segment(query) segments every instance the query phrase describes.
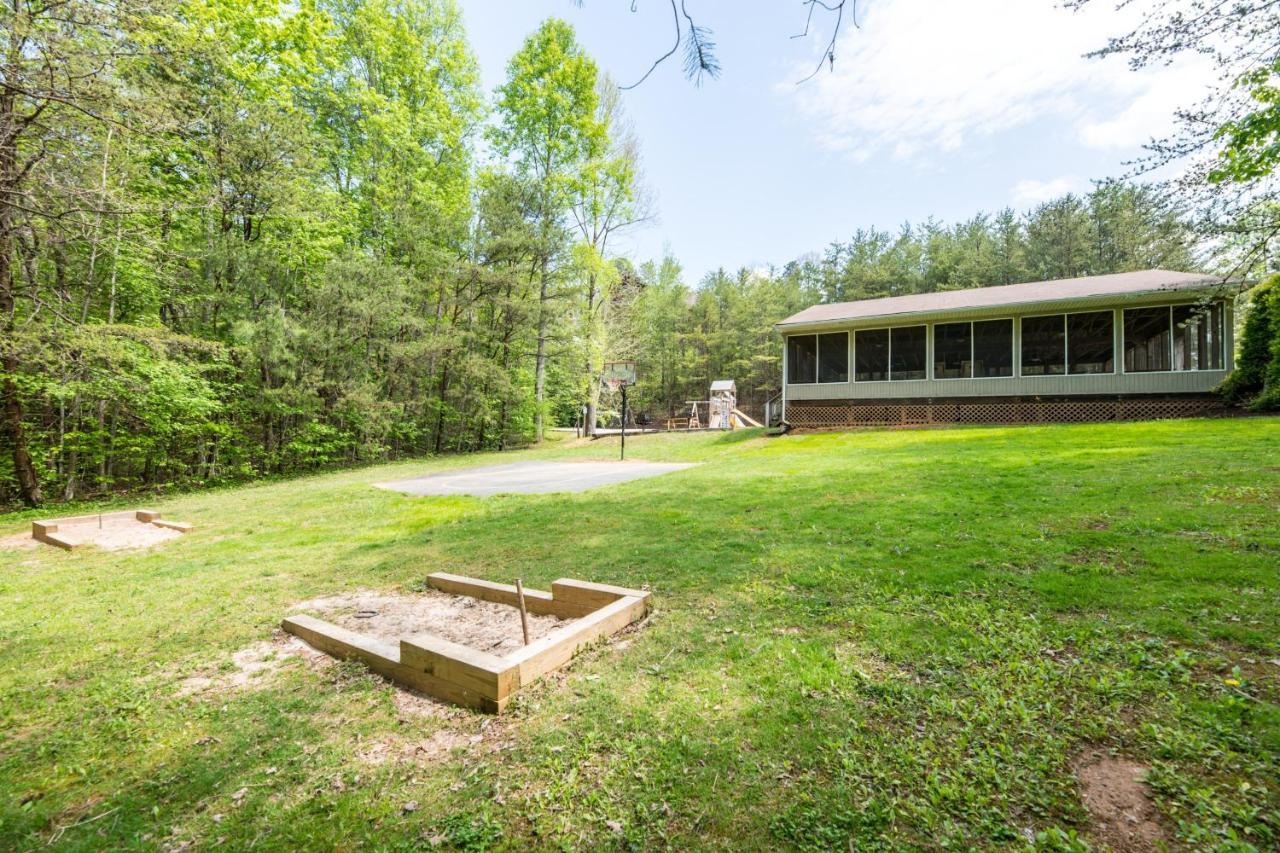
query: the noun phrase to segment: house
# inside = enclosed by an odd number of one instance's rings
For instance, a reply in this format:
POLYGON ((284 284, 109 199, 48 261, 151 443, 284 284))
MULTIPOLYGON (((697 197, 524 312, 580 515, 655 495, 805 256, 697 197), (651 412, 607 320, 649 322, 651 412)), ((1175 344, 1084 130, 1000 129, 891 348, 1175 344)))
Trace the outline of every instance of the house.
POLYGON ((1213 275, 1153 270, 815 305, 776 324, 783 337, 783 419, 795 426, 809 427, 948 422, 1001 423, 1135 419, 1203 414, 1222 407, 1212 391, 1233 367, 1232 301, 1239 286, 1213 275))

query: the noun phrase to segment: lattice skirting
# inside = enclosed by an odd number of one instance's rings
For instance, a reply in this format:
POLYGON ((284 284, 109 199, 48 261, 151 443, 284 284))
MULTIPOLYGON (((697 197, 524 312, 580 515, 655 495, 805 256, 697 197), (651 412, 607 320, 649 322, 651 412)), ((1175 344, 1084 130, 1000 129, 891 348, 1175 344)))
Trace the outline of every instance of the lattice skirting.
POLYGON ((833 427, 940 424, 952 423, 985 424, 1070 423, 1164 419, 1224 414, 1229 411, 1220 400, 1209 398, 1138 398, 1116 399, 1081 398, 1076 400, 988 400, 982 399, 934 402, 910 402, 788 403, 786 420, 797 428, 829 428, 833 427))

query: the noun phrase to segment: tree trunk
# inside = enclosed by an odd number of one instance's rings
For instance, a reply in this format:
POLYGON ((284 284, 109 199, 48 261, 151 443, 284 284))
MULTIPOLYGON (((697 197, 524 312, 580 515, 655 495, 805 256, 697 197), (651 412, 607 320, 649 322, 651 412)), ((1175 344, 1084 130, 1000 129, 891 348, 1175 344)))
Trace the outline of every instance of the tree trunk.
POLYGON ((37 508, 44 500, 33 461, 27 447, 21 403, 13 376, 20 370, 14 339, 16 325, 16 311, 13 273, 15 216, 11 201, 20 197, 18 181, 15 123, 15 95, 11 89, 0 94, 0 156, 0 315, 3 319, 4 339, 0 344, 3 353, 2 362, 5 377, 0 386, 0 395, 3 399, 3 433, 11 449, 14 471, 18 481, 20 499, 29 506, 37 508))
POLYGON ((547 357, 546 353, 550 319, 550 314, 547 303, 549 298, 550 278, 548 263, 549 259, 544 255, 541 266, 537 330, 537 346, 535 360, 535 442, 542 442, 544 435, 544 400, 546 365, 547 357))
MULTIPOLYGON (((38 507, 43 503, 43 496, 33 462, 27 447, 22 420, 22 411, 17 389, 12 380, 6 377, 0 390, 3 397, 3 425, 4 433, 12 449, 12 456, 15 473, 18 479, 20 497, 29 507, 38 507)), ((17 358, 6 353, 3 359, 4 372, 8 375, 16 373, 19 367, 17 358)))

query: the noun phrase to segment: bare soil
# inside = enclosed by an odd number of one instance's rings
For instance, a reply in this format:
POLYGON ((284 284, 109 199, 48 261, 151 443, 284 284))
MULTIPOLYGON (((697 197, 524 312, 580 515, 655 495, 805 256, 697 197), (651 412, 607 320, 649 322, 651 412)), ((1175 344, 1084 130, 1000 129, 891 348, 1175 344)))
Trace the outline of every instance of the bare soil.
POLYGON ((221 694, 269 684, 282 668, 299 658, 311 665, 323 668, 333 663, 333 659, 313 649, 303 641, 277 630, 270 640, 255 643, 236 652, 231 657, 231 666, 205 671, 181 680, 178 691, 179 695, 221 694))
POLYGON ((1168 844, 1169 836, 1160 822, 1160 815, 1149 797, 1149 788, 1142 779, 1148 768, 1127 758, 1111 755, 1104 749, 1096 749, 1081 754, 1074 763, 1076 775, 1080 785, 1082 800, 1091 818, 1090 837, 1116 851, 1147 851, 1159 849, 1168 844))
MULTIPOLYGON (((504 655, 520 649, 523 645, 519 610, 515 607, 434 591, 417 594, 391 595, 367 590, 303 601, 294 607, 292 611, 310 613, 345 628, 394 644, 401 639, 422 633, 429 633, 491 654, 504 655)), ((531 642, 570 622, 551 616, 528 614, 531 642)))
POLYGON ((0 538, 0 550, 14 550, 33 549, 42 543, 32 538, 30 532, 24 532, 0 538))
POLYGON ((76 544, 91 544, 108 551, 150 548, 183 535, 181 532, 130 519, 104 519, 100 529, 97 521, 72 524, 60 524, 56 535, 76 544))

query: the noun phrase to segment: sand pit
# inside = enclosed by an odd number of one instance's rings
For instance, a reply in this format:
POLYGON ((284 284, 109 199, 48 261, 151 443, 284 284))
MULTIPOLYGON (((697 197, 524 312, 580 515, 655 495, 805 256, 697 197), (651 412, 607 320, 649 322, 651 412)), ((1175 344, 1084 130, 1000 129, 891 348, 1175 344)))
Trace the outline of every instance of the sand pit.
POLYGON ((89 543, 105 550, 117 550, 149 548, 189 532, 193 526, 187 523, 162 520, 159 512, 152 510, 131 510, 32 522, 32 539, 70 551, 89 543))
MULTIPOLYGON (((388 643, 398 643, 400 638, 428 632, 450 641, 495 654, 503 654, 517 650, 524 645, 519 610, 512 606, 430 590, 422 594, 390 595, 361 591, 304 601, 293 608, 293 612, 314 614, 342 627, 388 643)), ((528 619, 531 640, 540 639, 571 620, 530 613, 528 619)))
POLYGON ((405 686, 442 700, 500 714, 520 688, 569 663, 580 650, 644 618, 649 609, 649 591, 562 578, 553 582, 549 592, 435 572, 426 578, 431 591, 409 597, 360 592, 300 602, 283 620, 280 627, 317 649, 339 658, 360 661, 374 671, 405 686), (528 613, 530 641, 525 643, 516 604, 522 602, 528 613), (310 614, 321 612, 332 622, 310 614))

